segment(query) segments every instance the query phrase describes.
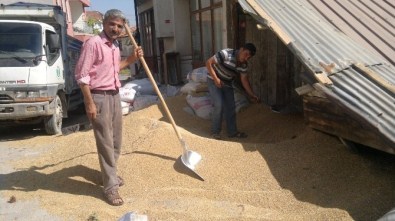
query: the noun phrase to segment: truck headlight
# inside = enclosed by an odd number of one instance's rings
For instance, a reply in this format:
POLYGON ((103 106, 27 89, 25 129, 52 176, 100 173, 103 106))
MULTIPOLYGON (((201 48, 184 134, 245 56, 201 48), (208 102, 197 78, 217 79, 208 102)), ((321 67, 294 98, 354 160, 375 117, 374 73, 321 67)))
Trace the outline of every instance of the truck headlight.
POLYGON ((26 98, 27 94, 27 92, 23 91, 18 91, 15 93, 15 97, 18 98, 26 98))
POLYGON ((49 97, 49 95, 48 90, 40 90, 39 92, 39 96, 42 97, 49 97))
POLYGON ((32 98, 40 97, 40 95, 38 91, 29 91, 27 97, 32 98))

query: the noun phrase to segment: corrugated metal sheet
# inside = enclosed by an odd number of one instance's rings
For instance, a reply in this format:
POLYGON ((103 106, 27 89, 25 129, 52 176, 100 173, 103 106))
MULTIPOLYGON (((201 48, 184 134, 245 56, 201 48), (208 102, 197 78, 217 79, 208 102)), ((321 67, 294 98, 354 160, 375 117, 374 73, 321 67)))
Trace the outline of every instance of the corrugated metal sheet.
POLYGON ((323 0, 319 1, 315 0, 308 0, 308 3, 329 22, 338 29, 354 40, 358 43, 371 50, 376 52, 390 63, 395 66, 395 1, 391 0, 345 0, 323 0))
POLYGON ((259 16, 258 21, 269 26, 298 57, 303 62, 310 68, 312 74, 319 72, 326 73, 319 63, 332 64, 336 65, 329 77, 333 84, 325 87, 324 92, 332 97, 336 97, 341 104, 345 106, 359 118, 364 120, 377 129, 377 131, 395 144, 395 94, 355 69, 351 64, 362 63, 372 71, 388 85, 395 86, 395 69, 393 65, 395 57, 394 43, 395 23, 394 15, 395 11, 394 2, 383 0, 370 1, 364 0, 320 0, 239 0, 244 9, 251 12, 254 17, 259 16))

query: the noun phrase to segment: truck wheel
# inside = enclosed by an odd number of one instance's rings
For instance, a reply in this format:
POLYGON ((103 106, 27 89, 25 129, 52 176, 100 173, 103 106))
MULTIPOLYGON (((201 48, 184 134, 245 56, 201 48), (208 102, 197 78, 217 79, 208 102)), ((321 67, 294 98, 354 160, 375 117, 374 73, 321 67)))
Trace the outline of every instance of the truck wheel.
POLYGON ((47 134, 53 135, 62 133, 61 132, 62 124, 63 113, 62 106, 61 98, 60 100, 59 96, 56 96, 56 97, 53 102, 54 102, 55 108, 55 113, 51 116, 45 118, 44 121, 44 126, 47 134))

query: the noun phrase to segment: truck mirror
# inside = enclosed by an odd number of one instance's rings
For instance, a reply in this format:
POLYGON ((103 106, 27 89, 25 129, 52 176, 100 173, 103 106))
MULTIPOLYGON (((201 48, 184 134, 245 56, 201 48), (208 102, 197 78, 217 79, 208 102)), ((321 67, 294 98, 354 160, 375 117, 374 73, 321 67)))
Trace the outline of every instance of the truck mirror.
POLYGON ((47 39, 50 51, 51 50, 57 50, 61 48, 60 43, 59 35, 57 34, 49 34, 47 37, 47 39))

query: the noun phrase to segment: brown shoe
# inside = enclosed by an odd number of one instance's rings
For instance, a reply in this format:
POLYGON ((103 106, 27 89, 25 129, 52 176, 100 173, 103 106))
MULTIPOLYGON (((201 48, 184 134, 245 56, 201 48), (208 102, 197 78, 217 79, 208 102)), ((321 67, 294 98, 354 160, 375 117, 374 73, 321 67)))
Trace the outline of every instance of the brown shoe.
POLYGON ((106 191, 104 194, 105 197, 107 202, 111 205, 115 206, 119 206, 123 205, 124 201, 123 200, 120 196, 118 192, 118 190, 108 190, 110 191, 106 191))

